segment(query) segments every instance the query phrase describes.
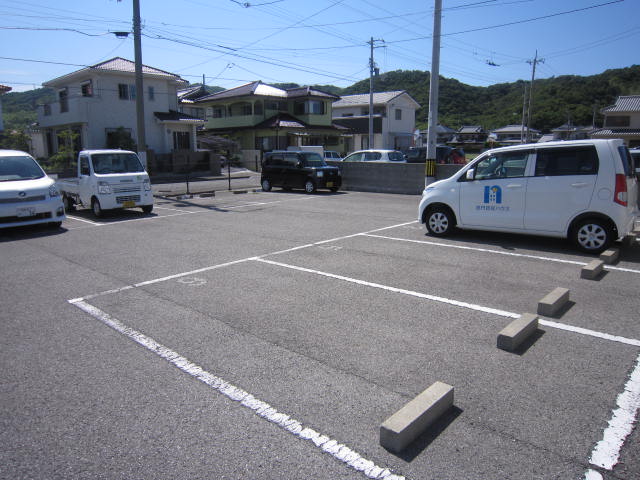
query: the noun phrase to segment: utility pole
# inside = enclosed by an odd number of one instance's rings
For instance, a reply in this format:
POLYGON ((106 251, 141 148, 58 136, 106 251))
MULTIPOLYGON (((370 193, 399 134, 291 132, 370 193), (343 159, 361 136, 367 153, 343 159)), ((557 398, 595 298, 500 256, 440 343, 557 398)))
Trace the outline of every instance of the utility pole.
POLYGON ((535 72, 537 63, 544 63, 544 59, 538 59, 537 50, 533 61, 529 60, 530 61, 526 62, 532 65, 532 75, 531 82, 529 90, 529 97, 527 117, 527 126, 526 139, 528 144, 531 140, 531 134, 530 130, 531 126, 530 123, 531 119, 531 115, 533 91, 533 87, 535 78, 535 72))
POLYGON ((435 181, 436 170, 437 136, 438 112, 439 80, 440 47, 441 25, 442 0, 435 0, 433 32, 432 49, 432 61, 430 77, 429 105, 428 120, 427 145, 425 168, 425 187, 435 181))
POLYGON ((134 43, 135 67, 136 110, 137 128, 137 151, 145 167, 147 166, 146 152, 146 144, 144 106, 144 94, 142 64, 141 41, 141 32, 140 5, 139 0, 133 0, 133 21, 134 43))
POLYGON ((370 71, 369 111, 368 126, 368 148, 370 149, 374 148, 374 139, 373 116, 373 76, 379 72, 375 65, 373 54, 375 42, 384 42, 384 39, 374 39, 372 36, 369 42, 370 48, 370 57, 369 61, 370 71))

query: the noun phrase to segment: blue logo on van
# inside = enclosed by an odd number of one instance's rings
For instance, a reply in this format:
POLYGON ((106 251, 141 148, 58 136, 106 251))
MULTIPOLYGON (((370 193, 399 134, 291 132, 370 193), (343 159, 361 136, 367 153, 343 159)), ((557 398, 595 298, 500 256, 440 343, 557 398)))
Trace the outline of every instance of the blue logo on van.
POLYGON ((500 187, 496 185, 492 186, 486 186, 484 189, 484 204, 502 204, 502 191, 500 187))

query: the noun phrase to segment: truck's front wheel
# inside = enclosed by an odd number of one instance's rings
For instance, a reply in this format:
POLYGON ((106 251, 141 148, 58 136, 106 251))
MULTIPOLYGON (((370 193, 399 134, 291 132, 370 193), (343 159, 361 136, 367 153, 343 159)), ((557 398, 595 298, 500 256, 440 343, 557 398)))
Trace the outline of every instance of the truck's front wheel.
POLYGON ((104 214, 104 212, 101 207, 99 200, 97 198, 93 198, 92 201, 92 210, 94 215, 98 218, 102 218, 104 214))
POLYGON ((75 210, 75 205, 72 199, 66 195, 63 195, 63 202, 65 210, 65 211, 70 212, 75 210))

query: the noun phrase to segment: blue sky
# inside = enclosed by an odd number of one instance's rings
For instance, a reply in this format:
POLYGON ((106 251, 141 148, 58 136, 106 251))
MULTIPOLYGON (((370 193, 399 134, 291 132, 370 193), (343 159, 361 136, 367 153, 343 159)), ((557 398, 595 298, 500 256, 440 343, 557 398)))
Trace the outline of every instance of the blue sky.
MULTIPOLYGON (((329 84, 345 87, 368 77, 369 39, 376 39, 374 57, 381 72, 396 70, 430 70, 434 0, 179 0, 140 0, 143 28, 142 51, 144 64, 177 74, 192 83, 200 82, 204 74, 207 84, 230 88, 256 79, 268 83, 329 84)), ((591 75, 640 63, 640 0, 443 0, 440 75, 472 85, 483 86, 531 78, 531 63, 537 51, 542 62, 537 65, 536 79, 564 75, 591 75)), ((134 60, 133 38, 119 39, 111 32, 132 30, 132 0, 0 0, 0 27, 3 50, 0 60, 0 83, 20 92, 40 87, 43 82, 87 66, 118 56, 134 60)))

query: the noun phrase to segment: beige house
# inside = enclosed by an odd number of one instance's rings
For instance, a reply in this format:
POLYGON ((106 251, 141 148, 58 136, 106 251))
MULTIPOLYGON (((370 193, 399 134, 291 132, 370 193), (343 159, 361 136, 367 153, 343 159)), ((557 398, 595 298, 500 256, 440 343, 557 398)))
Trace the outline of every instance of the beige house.
POLYGON ((349 129, 353 135, 348 150, 350 151, 370 148, 383 149, 398 149, 405 150, 414 145, 414 138, 416 110, 421 106, 405 90, 399 91, 378 92, 373 94, 373 113, 374 145, 369 146, 369 112, 370 98, 369 94, 345 95, 333 103, 333 122, 349 129))
POLYGON ((619 96, 615 104, 604 108, 600 111, 604 116, 603 128, 595 130, 590 134, 591 138, 621 138, 630 147, 640 147, 640 95, 619 96))

